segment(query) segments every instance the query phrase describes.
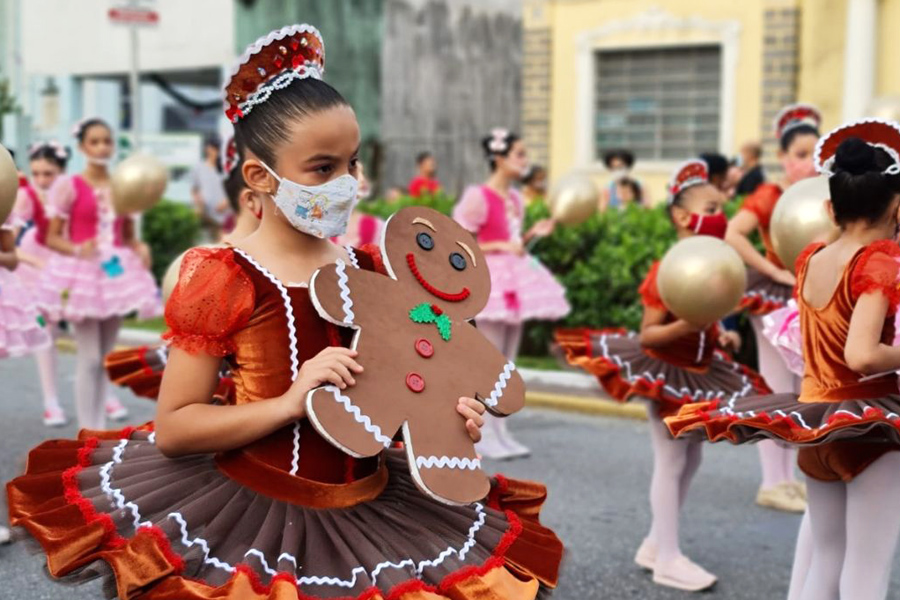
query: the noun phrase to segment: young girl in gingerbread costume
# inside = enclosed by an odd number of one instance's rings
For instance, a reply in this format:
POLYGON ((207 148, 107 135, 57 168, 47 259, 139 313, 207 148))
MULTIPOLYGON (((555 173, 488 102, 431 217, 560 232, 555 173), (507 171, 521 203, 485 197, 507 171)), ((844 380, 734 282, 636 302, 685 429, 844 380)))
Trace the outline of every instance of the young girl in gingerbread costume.
MULTIPOLYGON (((32 452, 27 473, 7 486, 12 524, 25 527, 44 546, 52 576, 81 577, 103 573, 120 598, 310 599, 536 598, 540 591, 555 584, 563 547, 552 532, 539 524, 537 516, 545 494, 543 486, 498 478, 487 500, 455 508, 426 498, 411 480, 405 458, 392 449, 370 459, 354 460, 318 435, 304 415, 307 392, 325 382, 346 390, 365 369, 346 346, 351 337, 317 315, 305 283, 319 267, 338 261, 370 270, 376 266, 372 255, 338 247, 327 238, 343 233, 355 200, 359 128, 353 111, 336 90, 321 81, 325 47, 318 31, 306 24, 276 30, 249 46, 226 84, 226 115, 234 122, 246 185, 265 198, 259 230, 230 247, 197 249, 187 254, 166 312, 171 350, 160 393, 155 432, 83 433, 80 441, 46 443, 32 452), (237 390, 233 404, 210 405, 223 356, 230 362, 237 390), (311 218, 313 202, 322 209, 320 217, 311 218)), ((458 412, 473 440, 479 437, 481 402, 460 398, 458 412)))
MULTIPOLYGON (((778 183, 764 183, 746 198, 740 210, 730 222, 726 239, 741 255, 748 267, 748 289, 741 307, 749 313, 757 344, 759 371, 774 391, 781 393, 796 392, 799 382, 763 333, 763 316, 785 306, 790 298, 796 281, 794 276, 781 262, 775 253, 769 231, 770 220, 782 192, 795 183, 816 174, 812 161, 813 151, 819 135, 821 116, 815 107, 803 103, 784 107, 776 117, 775 130, 779 145, 778 156, 784 170, 784 180, 778 183), (765 255, 760 254, 748 239, 753 231, 759 231, 765 246, 765 255)), ((758 445, 762 479, 756 502, 762 506, 792 512, 802 512, 805 508, 805 487, 796 480, 794 473, 795 451, 771 441, 764 441, 758 445)))
POLYGON ((797 301, 800 314, 804 372, 800 396, 782 394, 688 407, 667 422, 674 435, 691 439, 725 440, 741 443, 770 438, 800 446, 799 466, 807 476, 812 559, 808 571, 792 581, 791 597, 806 600, 827 598, 878 600, 886 598, 891 564, 900 532, 900 517, 895 509, 900 487, 900 434, 897 426, 900 401, 896 371, 900 368, 900 348, 891 345, 895 334, 894 316, 897 309, 900 250, 895 240, 900 220, 900 124, 869 120, 844 125, 822 138, 816 149, 816 161, 821 171, 829 176, 831 211, 842 232, 833 244, 813 244, 797 258, 797 301))
MULTIPOLYGON (((716 324, 701 329, 672 315, 663 303, 656 282, 659 263, 654 263, 640 288, 644 311, 640 333, 636 335, 622 330, 560 330, 556 339, 566 351, 570 363, 594 374, 607 392, 617 400, 644 399, 649 401, 649 419, 654 458, 654 468, 650 491, 652 526, 634 558, 637 564, 652 571, 655 583, 690 591, 700 591, 713 585, 717 579, 682 554, 679 542, 679 515, 692 480, 701 462, 701 444, 672 439, 663 422, 664 417, 675 414, 682 405, 711 398, 728 399, 769 392, 761 378, 723 353, 720 348, 738 345, 740 339, 732 332, 721 332, 716 324)), ((671 182, 668 211, 680 239, 700 234, 724 237, 727 221, 721 210, 721 193, 709 183, 706 162, 692 159, 677 169, 671 182)))
MULTIPOLYGON (((492 284, 490 298, 486 307, 476 319, 477 326, 509 360, 516 360, 525 322, 534 319, 556 320, 565 317, 570 309, 563 287, 544 266, 528 253, 525 244, 534 237, 552 233, 553 222, 549 220, 538 222, 528 231, 523 233, 525 206, 521 194, 512 186, 520 181, 529 169, 526 146, 519 136, 504 129, 496 129, 482 140, 482 148, 491 168, 491 174, 485 184, 467 187, 452 214, 457 221, 474 234, 484 252, 490 269, 492 284)), ((486 457, 500 459, 526 456, 531 452, 508 432, 506 419, 498 419, 488 415, 485 419, 484 438, 477 450, 486 457)))

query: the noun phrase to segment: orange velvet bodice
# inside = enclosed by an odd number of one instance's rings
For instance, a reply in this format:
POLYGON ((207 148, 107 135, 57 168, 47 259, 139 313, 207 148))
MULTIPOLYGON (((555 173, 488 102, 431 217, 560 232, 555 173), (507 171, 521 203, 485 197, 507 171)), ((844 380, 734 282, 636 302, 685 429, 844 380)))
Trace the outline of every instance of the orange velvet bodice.
MULTIPOLYGON (((307 286, 286 286, 238 249, 194 249, 184 258, 178 284, 166 308, 166 319, 170 330, 165 336, 173 345, 190 352, 201 352, 225 357, 230 365, 235 387, 235 403, 262 401, 281 395, 288 390, 302 364, 330 345, 348 345, 351 330, 337 327, 320 318, 311 301, 307 286)), ((378 467, 378 458, 356 460, 330 444, 304 419, 297 424, 286 427, 241 449, 241 454, 274 469, 308 480, 330 484, 343 484, 371 475, 378 467)), ((374 261, 366 252, 356 252, 353 256, 360 268, 374 270, 374 261)))
MULTIPOLYGON (((718 327, 714 324, 705 331, 692 333, 681 337, 663 347, 648 348, 644 346, 643 351, 647 354, 681 368, 705 370, 710 364, 715 350, 718 346, 718 327)), ((657 286, 657 279, 660 262, 656 262, 652 265, 639 289, 643 305, 653 309, 666 311, 665 324, 671 323, 679 319, 669 312, 662 299, 657 286)))
POLYGON ((779 185, 771 183, 763 183, 751 194, 746 197, 740 209, 752 212, 758 219, 760 234, 766 251, 764 257, 779 268, 785 268, 775 252, 770 233, 770 223, 775 207, 783 192, 779 185))
POLYGON ((801 402, 835 402, 854 399, 875 398, 898 393, 897 375, 892 373, 864 381, 861 375, 850 369, 844 357, 850 322, 858 298, 865 293, 882 292, 890 299, 890 307, 882 330, 881 343, 892 345, 895 331, 894 320, 898 297, 898 264, 900 249, 895 242, 879 241, 859 250, 846 266, 832 297, 826 305, 820 308, 813 307, 806 302, 802 293, 810 257, 824 247, 822 243, 810 245, 798 258, 796 271, 798 276, 797 293, 802 336, 802 348, 805 364, 800 398, 801 402))

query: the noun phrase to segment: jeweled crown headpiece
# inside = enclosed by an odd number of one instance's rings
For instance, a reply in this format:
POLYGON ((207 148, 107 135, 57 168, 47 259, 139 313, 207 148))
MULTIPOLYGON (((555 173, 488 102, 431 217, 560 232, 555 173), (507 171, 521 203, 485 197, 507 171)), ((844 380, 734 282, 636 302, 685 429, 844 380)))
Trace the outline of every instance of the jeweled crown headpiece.
POLYGON ((246 49, 234 67, 224 89, 225 114, 232 123, 236 123, 257 105, 266 101, 273 92, 286 87, 295 80, 311 77, 321 80, 324 76, 325 60, 324 41, 319 31, 310 24, 298 24, 284 27, 260 38, 246 49))
POLYGON ((787 132, 796 127, 803 125, 809 125, 818 130, 821 125, 822 119, 820 111, 813 105, 799 103, 801 104, 792 104, 785 107, 779 112, 775 119, 775 130, 776 138, 780 140, 787 132))
POLYGON ((692 159, 683 163, 675 170, 669 186, 669 190, 668 203, 671 204, 678 194, 689 188, 694 186, 708 183, 709 179, 707 163, 700 159, 692 159))

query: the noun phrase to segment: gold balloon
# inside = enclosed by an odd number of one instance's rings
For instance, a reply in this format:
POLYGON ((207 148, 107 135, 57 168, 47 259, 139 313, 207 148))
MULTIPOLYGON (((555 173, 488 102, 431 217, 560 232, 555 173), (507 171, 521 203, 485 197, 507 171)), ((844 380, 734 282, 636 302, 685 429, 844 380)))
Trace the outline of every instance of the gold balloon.
POLYGON ((224 244, 202 244, 192 248, 190 248, 179 255, 172 261, 166 271, 162 280, 161 287, 162 295, 164 303, 167 302, 178 282, 181 266, 186 253, 195 248, 211 248, 224 247, 224 244))
POLYGON ((111 188, 113 203, 118 214, 125 215, 144 211, 149 209, 160 200, 166 188, 168 177, 165 165, 157 159, 147 155, 137 154, 131 156, 123 161, 115 168, 111 178, 111 188))
POLYGON ((12 211, 16 198, 18 187, 18 171, 10 154, 6 148, 0 145, 0 225, 2 225, 12 211))
POLYGON ((676 316, 698 326, 706 326, 734 312, 744 294, 747 284, 746 268, 740 257, 732 247, 715 237, 700 235, 684 239, 675 244, 665 255, 660 265, 657 282, 659 292, 666 307, 676 316))
POLYGON ((828 242, 833 241, 839 233, 839 229, 829 215, 825 207, 825 202, 830 196, 827 176, 819 176, 799 181, 787 189, 778 201, 772 215, 770 225, 770 233, 775 252, 785 267, 793 271, 796 259, 805 247, 811 243, 819 241, 828 242))
POLYGON ((568 225, 575 225, 583 222, 592 216, 597 211, 599 200, 599 195, 596 185, 588 176, 572 174, 567 176, 560 180, 552 187, 548 203, 552 217, 561 224, 568 225))

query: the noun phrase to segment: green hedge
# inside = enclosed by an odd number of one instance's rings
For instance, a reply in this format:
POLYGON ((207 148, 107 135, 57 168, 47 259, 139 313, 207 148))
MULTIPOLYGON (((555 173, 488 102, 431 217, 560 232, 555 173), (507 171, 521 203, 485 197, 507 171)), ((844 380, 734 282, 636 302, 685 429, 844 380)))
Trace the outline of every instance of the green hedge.
POLYGON ((410 206, 427 206, 445 214, 450 215, 456 202, 455 198, 443 192, 438 192, 434 194, 426 194, 420 197, 403 196, 394 202, 389 202, 383 199, 376 199, 363 201, 357 207, 359 211, 385 219, 400 209, 410 206))
POLYGON ((167 268, 176 257, 189 248, 196 245, 200 230, 199 222, 192 207, 184 203, 162 200, 143 215, 142 224, 142 239, 150 246, 153 262, 152 269, 157 281, 161 281, 167 268))

